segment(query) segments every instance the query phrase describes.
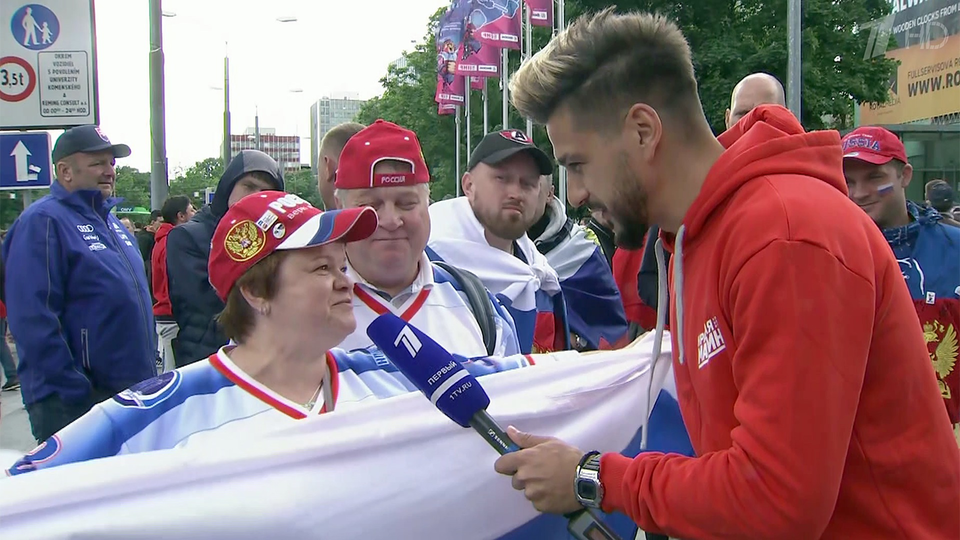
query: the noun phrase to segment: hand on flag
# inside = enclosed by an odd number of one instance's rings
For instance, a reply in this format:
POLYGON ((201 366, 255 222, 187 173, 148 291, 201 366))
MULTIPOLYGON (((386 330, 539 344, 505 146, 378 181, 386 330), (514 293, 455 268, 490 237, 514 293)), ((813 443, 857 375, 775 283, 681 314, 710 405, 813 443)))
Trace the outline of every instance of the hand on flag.
POLYGON ((510 425, 506 432, 522 450, 501 456, 495 463, 495 469, 498 473, 512 476, 512 487, 523 492, 525 496, 539 512, 562 514, 574 512, 583 508, 576 497, 574 488, 577 467, 584 452, 556 438, 535 435, 521 432, 510 425))

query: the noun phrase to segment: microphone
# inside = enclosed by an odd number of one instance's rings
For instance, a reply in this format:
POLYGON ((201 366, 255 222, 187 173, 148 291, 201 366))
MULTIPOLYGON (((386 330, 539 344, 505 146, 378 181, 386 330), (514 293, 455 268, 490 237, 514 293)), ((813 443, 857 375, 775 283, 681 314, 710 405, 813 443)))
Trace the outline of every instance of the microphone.
MULTIPOLYGON (((376 318, 367 328, 367 335, 384 354, 442 413, 462 427, 472 427, 501 455, 516 451, 520 449, 490 415, 486 412, 490 399, 479 383, 449 352, 428 336, 392 313, 386 313, 376 318)), ((564 516, 568 519, 568 531, 579 540, 620 540, 619 536, 598 518, 592 509, 584 509, 564 516)))
POLYGON ((435 341, 393 314, 388 313, 378 317, 367 327, 367 335, 392 363, 445 415, 464 428, 471 427, 481 435, 500 455, 520 449, 486 411, 490 403, 489 398, 477 380, 447 351, 435 341))

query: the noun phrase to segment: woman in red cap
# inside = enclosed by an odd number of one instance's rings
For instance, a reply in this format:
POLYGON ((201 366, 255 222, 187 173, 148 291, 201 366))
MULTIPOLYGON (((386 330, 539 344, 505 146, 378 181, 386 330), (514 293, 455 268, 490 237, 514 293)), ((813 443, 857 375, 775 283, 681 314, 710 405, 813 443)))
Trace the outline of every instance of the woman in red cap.
MULTIPOLYGON (((322 212, 294 194, 267 191, 249 195, 227 210, 213 236, 208 266, 211 284, 226 306, 218 319, 231 343, 206 359, 142 382, 103 402, 19 460, 7 473, 18 474, 46 467, 116 455, 178 447, 218 437, 250 438, 285 421, 301 419, 333 410, 338 400, 353 401, 364 396, 340 396, 336 360, 328 352, 355 329, 352 301, 352 282, 346 275, 345 243, 366 239, 377 229, 377 213, 368 207, 322 212)), ((343 393, 362 392, 351 385, 343 393)))

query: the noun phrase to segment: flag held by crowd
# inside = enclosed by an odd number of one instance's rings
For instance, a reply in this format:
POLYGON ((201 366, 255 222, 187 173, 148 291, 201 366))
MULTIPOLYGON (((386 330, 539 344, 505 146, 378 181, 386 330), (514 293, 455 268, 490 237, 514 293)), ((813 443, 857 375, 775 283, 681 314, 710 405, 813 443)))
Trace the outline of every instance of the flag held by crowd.
MULTIPOLYGON (((0 518, 6 538, 50 540, 83 537, 148 540, 184 537, 212 539, 317 538, 415 539, 456 537, 466 540, 522 537, 521 531, 557 529, 557 534, 534 538, 565 539, 562 516, 540 516, 506 478, 492 471, 497 454, 477 434, 450 421, 417 392, 383 400, 368 400, 295 425, 240 440, 225 439, 219 447, 199 446, 120 456, 66 465, 0 480, 0 518)), ((538 434, 554 435, 583 448, 610 451, 628 451, 645 421, 649 396, 657 395, 670 371, 669 337, 654 371, 653 334, 648 334, 626 349, 582 354, 569 352, 533 356, 536 366, 485 376, 481 380, 492 401, 489 412, 503 424, 538 434)))

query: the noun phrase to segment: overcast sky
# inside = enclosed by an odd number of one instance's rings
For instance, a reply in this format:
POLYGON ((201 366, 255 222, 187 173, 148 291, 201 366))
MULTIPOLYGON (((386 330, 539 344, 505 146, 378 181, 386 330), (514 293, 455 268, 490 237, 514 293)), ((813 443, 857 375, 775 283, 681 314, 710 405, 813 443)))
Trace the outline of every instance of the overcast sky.
MULTIPOLYGON (((260 127, 276 127, 277 133, 309 136, 309 104, 323 96, 353 92, 364 100, 382 93, 379 81, 390 63, 424 36, 429 16, 448 1, 437 0, 163 0, 163 10, 177 15, 163 20, 163 43, 165 55, 166 142, 170 176, 202 159, 219 155, 222 137, 223 91, 210 88, 223 86, 224 41, 229 41, 232 133, 240 133, 253 126, 255 110, 259 105, 260 127), (297 17, 297 23, 276 22, 277 17, 297 17)), ((130 144, 134 155, 119 162, 146 171, 150 167, 149 51, 149 24, 146 0, 96 0, 96 12, 101 126, 112 141, 130 144)), ((302 139, 301 162, 309 161, 309 139, 302 139)))

